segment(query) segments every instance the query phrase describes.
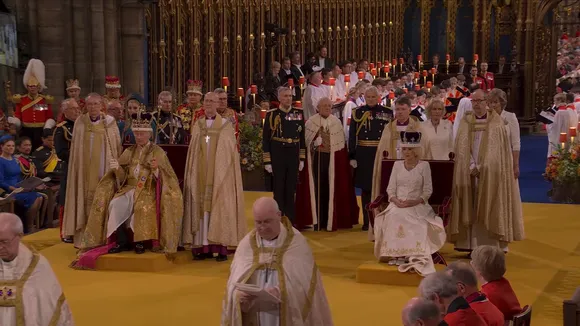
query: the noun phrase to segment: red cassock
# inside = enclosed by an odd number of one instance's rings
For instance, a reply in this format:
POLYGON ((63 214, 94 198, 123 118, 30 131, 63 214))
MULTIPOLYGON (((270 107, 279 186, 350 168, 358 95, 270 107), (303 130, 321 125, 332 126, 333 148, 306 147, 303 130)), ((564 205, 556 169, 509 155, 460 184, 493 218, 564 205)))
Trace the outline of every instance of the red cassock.
POLYGON ((21 121, 23 127, 34 128, 42 128, 48 119, 53 119, 52 105, 53 97, 40 94, 33 99, 29 94, 23 96, 15 95, 13 100, 16 105, 14 116, 21 121))
POLYGON ((522 309, 515 293, 508 280, 502 277, 501 279, 489 282, 483 285, 481 290, 487 297, 490 302, 491 302, 503 313, 505 320, 512 320, 515 315, 521 313, 522 309))
POLYGON ((463 297, 458 297, 449 305, 447 313, 444 318, 444 321, 450 326, 487 326, 484 320, 474 311, 463 297))
POLYGON ((486 90, 491 90, 495 88, 494 75, 492 72, 487 72, 484 74, 484 78, 486 82, 486 90))
MULTIPOLYGON (((328 177, 334 180, 334 200, 328 204, 333 205, 333 210, 332 217, 329 216, 328 224, 332 224, 332 231, 339 229, 351 228, 358 223, 359 217, 359 207, 357 201, 352 177, 353 173, 349 163, 348 154, 346 147, 341 150, 334 152, 334 173, 328 177)), ((316 193, 311 193, 309 172, 308 165, 314 157, 308 154, 304 169, 299 174, 299 180, 296 193, 296 208, 295 227, 300 230, 305 228, 314 224, 313 212, 313 205, 311 201, 312 196, 316 197, 316 193)))
POLYGON ((490 302, 484 294, 480 292, 477 292, 465 298, 470 306, 477 314, 481 316, 488 326, 504 326, 504 315, 494 304, 490 302))

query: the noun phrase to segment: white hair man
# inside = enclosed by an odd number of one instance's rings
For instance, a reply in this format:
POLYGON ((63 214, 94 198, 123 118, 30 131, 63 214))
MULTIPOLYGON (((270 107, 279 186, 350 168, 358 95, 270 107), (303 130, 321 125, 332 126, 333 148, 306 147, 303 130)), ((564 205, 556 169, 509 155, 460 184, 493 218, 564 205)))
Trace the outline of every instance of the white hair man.
POLYGON ((304 132, 305 126, 303 110, 292 106, 292 91, 286 87, 279 87, 278 92, 278 98, 280 102, 280 106, 267 112, 263 129, 263 158, 264 168, 267 172, 272 174, 274 199, 276 200, 284 215, 288 217, 293 224, 295 220, 295 196, 298 172, 303 170, 306 151, 304 132))
POLYGON ((256 228, 244 237, 236 251, 230 270, 231 271, 226 290, 226 295, 223 303, 222 324, 235 326, 248 325, 300 325, 304 326, 333 325, 332 318, 320 274, 314 261, 311 250, 305 238, 289 223, 288 219, 282 217, 276 201, 271 198, 261 197, 253 205, 254 220, 256 228))
POLYGON ((411 299, 410 299, 402 311, 402 322, 404 326, 440 326, 442 319, 441 312, 438 306, 432 301, 416 297, 411 299))
POLYGON ((119 130, 114 118, 103 113, 104 104, 102 96, 96 93, 90 93, 86 99, 87 112, 77 119, 74 126, 70 148, 70 155, 68 166, 65 206, 63 220, 63 238, 74 237, 75 245, 78 249, 87 222, 90 209, 94 196, 94 192, 100 180, 109 169, 118 165, 117 160, 122 150, 119 130))
POLYGON ((450 326, 460 326, 464 325, 477 326, 486 326, 485 321, 472 309, 467 301, 458 293, 455 279, 446 272, 441 271, 426 276, 421 282, 418 289, 420 295, 423 299, 430 300, 436 303, 445 315, 444 320, 450 326))
MULTIPOLYGON (((374 198, 371 193, 373 189, 373 171, 375 156, 378 153, 377 148, 381 140, 385 126, 392 120, 393 116, 391 109, 384 107, 379 104, 380 96, 378 89, 373 86, 369 86, 364 92, 366 104, 352 111, 351 119, 349 129, 348 149, 349 151, 350 165, 355 169, 355 186, 362 190, 361 201, 362 199, 362 207, 366 207, 374 198)), ((363 208, 363 225, 362 230, 366 232, 369 228, 369 219, 367 210, 363 208)))
POLYGON ((71 312, 61 287, 48 261, 41 255, 33 252, 21 243, 23 232, 23 223, 17 215, 10 213, 0 213, 0 300, 0 325, 5 326, 36 325, 46 325, 69 326, 74 325, 71 312))
POLYGON ((192 127, 191 140, 188 148, 184 182, 184 213, 182 239, 183 247, 191 248, 195 260, 203 260, 217 254, 216 261, 227 261, 228 248, 236 247, 247 231, 245 215, 243 187, 242 183, 240 162, 234 128, 230 122, 217 113, 217 93, 208 93, 205 97, 204 110, 205 116, 197 120, 192 127))
POLYGON ((324 230, 333 231, 339 228, 350 228, 358 223, 359 211, 351 178, 344 178, 344 171, 350 171, 348 153, 346 149, 346 141, 342 125, 339 119, 331 114, 332 106, 332 100, 325 97, 318 102, 318 113, 311 117, 305 124, 306 128, 305 135, 306 147, 315 149, 307 151, 307 168, 302 170, 300 174, 300 181, 297 190, 296 201, 301 204, 297 206, 296 227, 300 229, 310 225, 315 225, 315 230, 324 230))

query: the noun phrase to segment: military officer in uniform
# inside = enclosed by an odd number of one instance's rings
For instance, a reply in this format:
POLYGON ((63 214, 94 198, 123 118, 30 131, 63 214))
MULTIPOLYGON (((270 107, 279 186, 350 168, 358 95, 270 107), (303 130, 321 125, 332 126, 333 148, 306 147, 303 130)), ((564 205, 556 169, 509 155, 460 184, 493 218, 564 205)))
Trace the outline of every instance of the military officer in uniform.
POLYGON ((176 114, 172 112, 172 94, 168 91, 162 91, 158 97, 159 104, 158 111, 153 114, 156 143, 159 144, 185 144, 187 133, 185 132, 181 118, 176 114))
POLYGON ((263 159, 266 171, 273 174, 273 186, 274 198, 278 204, 281 211, 285 215, 293 222, 295 218, 295 195, 298 177, 298 172, 303 170, 306 151, 305 144, 305 125, 302 109, 292 107, 292 90, 286 87, 280 87, 278 90, 278 98, 280 102, 279 108, 268 111, 265 118, 265 122, 263 128, 263 159))
POLYGON ((185 131, 189 133, 192 126, 195 121, 204 115, 203 109, 201 107, 201 100, 203 95, 202 90, 203 81, 195 80, 188 80, 187 85, 187 102, 181 105, 177 109, 177 113, 180 117, 184 125, 185 131))
POLYGON ((45 67, 42 61, 35 59, 30 59, 23 78, 24 84, 28 91, 26 95, 15 94, 12 99, 15 104, 15 110, 14 117, 9 118, 9 122, 22 127, 21 136, 26 136, 30 138, 34 149, 42 144, 41 140, 44 128, 53 128, 56 124, 53 114, 52 107, 53 97, 39 93, 46 88, 45 83, 45 67))
MULTIPOLYGON (((72 138, 73 130, 76 119, 80 116, 81 112, 78 103, 73 99, 68 99, 62 102, 61 107, 63 114, 63 121, 58 124, 54 132, 54 146, 57 157, 61 160, 62 168, 62 172, 58 199, 59 211, 59 222, 62 239, 62 225, 64 206, 66 195, 67 176, 71 142, 72 138)), ((63 242, 72 243, 72 238, 63 238, 63 242)))
MULTIPOLYGON (((378 104, 380 99, 380 95, 377 87, 371 86, 365 93, 365 97, 366 105, 353 110, 349 130, 349 152, 350 164, 355 170, 355 187, 362 189, 362 204, 365 208, 372 200, 371 196, 373 181, 373 174, 374 164, 377 148, 385 126, 393 119, 393 111, 378 104)), ((363 231, 367 231, 369 226, 368 210, 363 209, 363 231)))
POLYGON ((37 170, 37 177, 42 178, 49 177, 52 179, 44 185, 48 187, 40 192, 45 196, 46 207, 46 218, 41 226, 52 226, 52 223, 56 207, 58 192, 60 187, 58 180, 62 174, 62 169, 63 165, 56 153, 54 146, 54 131, 51 129, 44 129, 42 138, 43 144, 34 151, 32 156, 32 160, 37 170))

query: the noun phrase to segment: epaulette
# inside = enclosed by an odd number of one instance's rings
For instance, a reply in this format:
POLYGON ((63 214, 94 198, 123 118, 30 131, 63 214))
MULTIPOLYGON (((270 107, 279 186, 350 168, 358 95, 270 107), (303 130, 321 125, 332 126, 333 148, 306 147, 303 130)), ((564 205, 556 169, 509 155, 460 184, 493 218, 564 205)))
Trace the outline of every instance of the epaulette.
POLYGON ((61 127, 65 125, 66 123, 66 121, 63 121, 59 123, 55 126, 57 127, 61 127))
POLYGON ((40 151, 44 149, 44 148, 45 147, 41 146, 39 147, 34 151, 40 151))
POLYGON ((22 96, 23 95, 18 94, 14 94, 12 97, 12 102, 15 104, 17 104, 21 102, 22 96))
POLYGON ((54 101, 54 97, 50 95, 41 95, 46 101, 48 104, 52 104, 54 101))

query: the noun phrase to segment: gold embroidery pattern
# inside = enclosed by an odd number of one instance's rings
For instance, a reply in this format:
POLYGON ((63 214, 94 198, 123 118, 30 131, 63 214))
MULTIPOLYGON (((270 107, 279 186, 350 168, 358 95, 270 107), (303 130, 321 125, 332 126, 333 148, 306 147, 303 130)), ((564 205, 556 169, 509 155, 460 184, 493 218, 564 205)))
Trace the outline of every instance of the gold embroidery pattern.
POLYGON ((21 278, 17 280, 0 282, 0 289, 6 289, 6 293, 2 293, 0 296, 0 307, 14 307, 16 311, 16 326, 25 326, 25 319, 23 303, 23 289, 25 284, 32 273, 35 269, 39 261, 40 257, 37 253, 34 253, 30 264, 21 278))
POLYGON ((416 247, 414 248, 389 248, 388 246, 388 242, 384 242, 382 247, 383 247, 381 251, 381 255, 392 257, 404 257, 412 255, 418 255, 423 254, 425 253, 425 249, 423 247, 422 242, 418 241, 416 243, 416 247))
POLYGON ((399 225, 399 226, 397 234, 397 238, 405 238, 406 234, 405 235, 404 229, 402 225, 399 225))

